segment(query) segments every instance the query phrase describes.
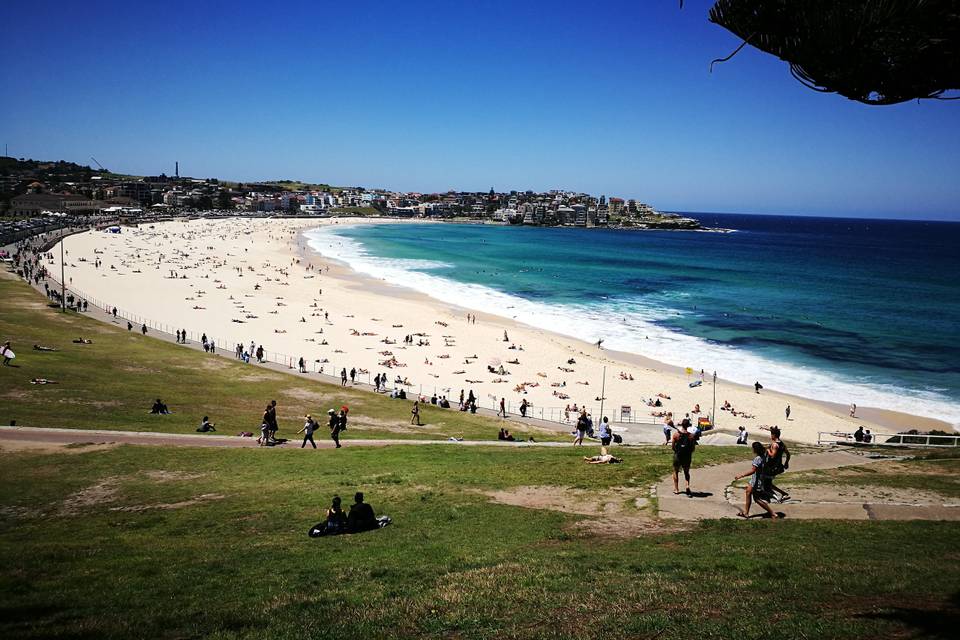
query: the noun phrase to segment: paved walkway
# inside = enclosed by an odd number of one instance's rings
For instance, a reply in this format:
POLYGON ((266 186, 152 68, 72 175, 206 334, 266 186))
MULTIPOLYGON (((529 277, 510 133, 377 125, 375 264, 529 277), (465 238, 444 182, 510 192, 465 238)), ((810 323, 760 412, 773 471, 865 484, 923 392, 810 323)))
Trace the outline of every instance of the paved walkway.
MULTIPOLYGON (((55 445, 78 444, 82 443, 152 445, 199 447, 258 447, 255 436, 247 438, 217 434, 176 434, 157 432, 136 432, 124 431, 0 426, 0 447, 4 442, 55 445)), ((565 442, 507 442, 494 440, 470 441, 407 439, 353 439, 345 437, 341 440, 344 447, 368 446, 415 445, 447 445, 521 447, 549 447, 570 446, 565 442)), ((329 438, 318 435, 315 439, 318 448, 333 448, 334 444, 329 438)), ((299 448, 303 438, 296 437, 275 448, 299 448)))
MULTIPOLYGON (((751 460, 746 449, 743 462, 691 469, 692 497, 685 494, 674 495, 672 476, 666 476, 655 486, 660 517, 693 520, 737 517, 737 512, 743 507, 745 478, 732 486, 734 477, 750 469, 751 460)), ((915 505, 850 502, 788 502, 784 504, 770 503, 773 509, 787 518, 796 519, 893 520, 927 519, 940 520, 960 520, 960 505, 915 505)), ((796 455, 791 458, 790 469, 778 484, 789 490, 789 472, 857 466, 877 463, 883 460, 841 451, 830 451, 824 453, 796 455)), ((760 520, 761 509, 753 504, 750 515, 760 520)), ((685 487, 681 473, 680 488, 685 487)))

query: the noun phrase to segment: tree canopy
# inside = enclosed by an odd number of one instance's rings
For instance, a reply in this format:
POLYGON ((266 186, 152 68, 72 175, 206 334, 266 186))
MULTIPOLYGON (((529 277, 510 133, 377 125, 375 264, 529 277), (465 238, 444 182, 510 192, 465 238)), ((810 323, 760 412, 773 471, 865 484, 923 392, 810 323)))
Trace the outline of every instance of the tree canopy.
POLYGON ((749 45, 780 58, 789 64, 791 74, 804 85, 817 91, 837 93, 852 100, 873 105, 895 104, 914 99, 936 98, 945 99, 944 92, 960 88, 960 3, 956 0, 718 0, 710 10, 709 19, 741 38, 744 42, 731 56, 714 62, 726 61, 744 46, 749 45))

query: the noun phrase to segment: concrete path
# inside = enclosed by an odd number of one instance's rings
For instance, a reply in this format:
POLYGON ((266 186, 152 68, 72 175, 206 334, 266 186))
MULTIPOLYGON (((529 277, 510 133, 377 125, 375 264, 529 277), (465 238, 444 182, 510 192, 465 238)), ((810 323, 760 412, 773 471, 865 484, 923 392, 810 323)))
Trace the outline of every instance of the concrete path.
MULTIPOLYGON (((745 478, 733 485, 733 478, 749 470, 751 465, 750 452, 745 449, 743 462, 691 469, 691 481, 692 497, 685 494, 674 495, 672 476, 666 476, 654 488, 658 501, 660 517, 693 520, 737 517, 737 512, 743 507, 745 478)), ((783 504, 770 503, 773 509, 787 518, 798 519, 906 520, 913 519, 960 520, 960 505, 914 505, 867 503, 855 501, 845 502, 792 502, 783 504)), ((829 469, 878 463, 883 460, 842 451, 831 451, 823 453, 796 455, 792 457, 789 470, 777 484, 789 491, 790 472, 818 469, 829 469)), ((763 510, 752 504, 751 515, 758 520, 763 510)), ((681 492, 685 486, 681 472, 680 483, 681 492)))
MULTIPOLYGON (((235 436, 214 434, 189 434, 153 432, 143 432, 0 426, 0 448, 5 443, 30 443, 52 445, 61 445, 87 443, 104 444, 132 444, 137 445, 201 447, 258 447, 255 437, 244 438, 235 436)), ((513 447, 549 447, 570 446, 565 442, 508 442, 492 440, 470 441, 408 439, 352 439, 347 435, 340 440, 345 448, 359 446, 434 445, 490 446, 513 447)), ((318 448, 334 448, 334 443, 328 438, 318 434, 315 438, 318 448)), ((284 444, 272 448, 299 448, 303 437, 294 437, 284 444)))

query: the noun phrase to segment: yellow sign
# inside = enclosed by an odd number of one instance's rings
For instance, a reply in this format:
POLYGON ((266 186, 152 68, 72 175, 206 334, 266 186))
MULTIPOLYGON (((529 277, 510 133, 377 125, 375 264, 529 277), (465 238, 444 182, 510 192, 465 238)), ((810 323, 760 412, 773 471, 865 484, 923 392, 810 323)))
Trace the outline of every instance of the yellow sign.
POLYGON ((685 371, 687 375, 691 375, 693 373, 693 369, 689 367, 688 366, 685 370, 685 371))

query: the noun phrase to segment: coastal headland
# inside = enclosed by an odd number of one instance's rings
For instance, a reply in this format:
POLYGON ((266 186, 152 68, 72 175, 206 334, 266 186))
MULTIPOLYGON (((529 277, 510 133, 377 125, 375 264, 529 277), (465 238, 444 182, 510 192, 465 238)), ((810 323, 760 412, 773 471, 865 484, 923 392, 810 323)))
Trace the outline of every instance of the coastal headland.
MULTIPOLYGON (((357 379, 366 382, 378 374, 386 374, 388 389, 402 386, 411 394, 446 396, 455 408, 462 393, 474 392, 482 407, 493 408, 504 398, 509 413, 516 414, 523 399, 529 404, 528 415, 563 422, 576 417, 566 407, 585 407, 598 419, 604 366, 603 414, 614 416, 629 406, 632 419, 651 424, 661 422, 663 413, 671 412, 677 422, 689 413, 693 421, 710 413, 714 391, 710 375, 700 386, 690 387, 698 375, 633 354, 609 351, 577 339, 447 303, 401 286, 354 272, 312 250, 302 232, 329 225, 387 223, 385 219, 250 219, 182 220, 124 228, 119 235, 94 231, 69 237, 64 241, 67 285, 81 295, 156 326, 188 331, 194 341, 203 333, 222 351, 233 352, 239 344, 252 355, 262 344, 267 359, 297 368, 302 357, 308 373, 334 374, 355 369, 357 379)), ((792 396, 789 389, 765 389, 761 392, 720 379, 717 390, 717 428, 732 433, 741 425, 752 433, 768 425, 780 425, 786 439, 816 443, 819 432, 853 432, 859 426, 886 433, 910 429, 951 429, 945 422, 862 406, 854 419, 845 407, 792 396), (737 414, 719 409, 726 401, 737 414), (788 420, 783 408, 792 405, 788 420)), ((59 274, 59 250, 54 249, 47 268, 59 274)), ((722 369, 722 363, 702 363, 705 370, 722 369)))

